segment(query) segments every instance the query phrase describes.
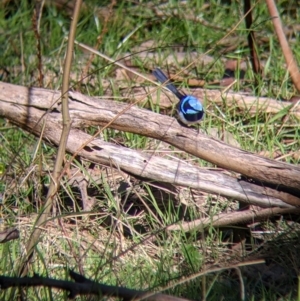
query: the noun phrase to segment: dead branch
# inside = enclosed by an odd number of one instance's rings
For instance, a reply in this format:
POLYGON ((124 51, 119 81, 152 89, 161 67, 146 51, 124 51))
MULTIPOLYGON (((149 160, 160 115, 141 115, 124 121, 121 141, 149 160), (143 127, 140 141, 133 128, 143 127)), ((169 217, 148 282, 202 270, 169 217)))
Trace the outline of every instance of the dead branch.
MULTIPOLYGON (((75 281, 75 282, 64 280, 59 280, 50 278, 46 278, 36 275, 32 277, 12 277, 0 276, 0 281, 1 289, 5 289, 13 287, 33 287, 40 286, 54 288, 69 291, 69 298, 74 298, 79 295, 85 295, 108 296, 123 298, 126 300, 130 300, 138 298, 142 298, 147 294, 149 294, 149 292, 130 289, 123 287, 111 286, 103 284, 98 283, 90 280, 70 270, 70 275, 75 281)), ((150 296, 143 300, 154 301, 188 301, 185 299, 159 293, 150 296)))
MULTIPOLYGON (((300 167, 264 158, 230 146, 220 141, 211 138, 192 129, 186 129, 177 124, 175 119, 146 110, 133 107, 117 119, 111 126, 116 129, 137 133, 164 141, 204 159, 226 168, 240 172, 264 182, 263 188, 268 182, 283 186, 287 189, 294 188, 294 193, 285 192, 285 195, 272 188, 265 189, 256 185, 241 185, 237 179, 215 171, 200 168, 175 159, 169 160, 156 156, 132 150, 96 139, 81 151, 80 155, 94 162, 116 167, 130 174, 140 177, 202 190, 264 207, 288 207, 300 205, 299 197, 295 193, 300 186, 300 167)), ((60 104, 55 102, 61 96, 59 92, 36 88, 27 88, 0 82, 1 96, 0 116, 4 116, 23 128, 38 136, 43 132, 43 139, 58 145, 61 131, 61 123, 60 104), (51 111, 44 113, 52 107, 51 111)), ((78 93, 70 92, 69 105, 74 128, 97 124, 104 125, 115 117, 126 105, 112 101, 95 99, 78 93)), ((75 153, 83 143, 92 137, 77 129, 71 128, 67 149, 68 153, 75 153)))
POLYGON ((184 231, 200 230, 211 226, 216 227, 225 227, 231 224, 245 224, 260 221, 266 220, 271 217, 275 215, 292 214, 300 214, 300 209, 290 208, 268 208, 257 211, 255 211, 252 209, 244 211, 240 211, 229 213, 223 213, 216 215, 212 218, 211 217, 194 220, 190 222, 184 222, 181 224, 168 226, 167 231, 173 231, 177 230, 184 231))

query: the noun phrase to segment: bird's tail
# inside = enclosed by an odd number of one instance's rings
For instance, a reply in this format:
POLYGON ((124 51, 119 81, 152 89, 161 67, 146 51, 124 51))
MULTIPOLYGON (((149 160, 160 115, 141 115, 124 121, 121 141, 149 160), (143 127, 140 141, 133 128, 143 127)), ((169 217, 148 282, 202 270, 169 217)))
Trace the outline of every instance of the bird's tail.
POLYGON ((167 88, 173 93, 181 100, 184 95, 180 92, 178 90, 173 84, 169 82, 169 79, 163 72, 161 69, 157 68, 153 71, 153 74, 156 78, 159 81, 163 84, 166 83, 166 85, 167 88))

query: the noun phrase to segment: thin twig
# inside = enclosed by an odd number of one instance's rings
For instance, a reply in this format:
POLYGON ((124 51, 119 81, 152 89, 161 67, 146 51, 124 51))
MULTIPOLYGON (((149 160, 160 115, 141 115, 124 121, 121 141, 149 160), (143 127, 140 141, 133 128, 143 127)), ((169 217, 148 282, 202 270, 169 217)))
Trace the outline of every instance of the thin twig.
POLYGON ((272 19, 274 27, 276 33, 283 52, 285 59, 288 71, 289 71, 291 78, 298 92, 300 92, 300 75, 297 64, 296 60, 295 60, 291 49, 290 48, 286 38, 278 11, 274 0, 266 0, 270 15, 272 19))
POLYGON ((59 187, 59 183, 58 179, 60 175, 65 154, 68 137, 71 126, 71 122, 69 113, 68 100, 69 79, 74 46, 74 44, 76 29, 78 19, 82 0, 77 0, 76 2, 70 29, 67 52, 64 67, 64 72, 62 88, 62 105, 63 127, 59 144, 58 151, 53 173, 51 178, 52 180, 48 192, 45 205, 36 222, 35 226, 26 246, 26 252, 23 259, 21 261, 21 265, 19 269, 19 275, 24 276, 27 274, 30 260, 33 255, 34 250, 39 240, 42 230, 40 225, 45 223, 53 206, 54 197, 59 187))
POLYGON ((237 273, 238 277, 240 281, 240 297, 242 301, 246 300, 245 299, 245 287, 242 275, 240 268, 241 267, 236 266, 238 267, 235 267, 235 269, 237 273))
POLYGON ((256 75, 261 75, 261 67, 260 62, 258 56, 254 32, 251 28, 253 22, 252 19, 252 15, 251 0, 244 0, 244 9, 245 17, 246 29, 248 30, 248 34, 247 38, 250 51, 250 57, 252 65, 253 71, 256 75))
POLYGON ((32 277, 14 277, 0 276, 0 280, 1 290, 13 287, 37 287, 37 286, 61 289, 69 292, 68 298, 74 298, 79 295, 90 295, 116 297, 128 300, 133 300, 137 298, 143 298, 144 295, 150 294, 146 301, 189 301, 186 299, 159 293, 153 293, 149 294, 148 292, 131 289, 124 287, 114 286, 102 284, 88 279, 70 270, 70 277, 76 281, 60 280, 42 277, 36 275, 32 277))

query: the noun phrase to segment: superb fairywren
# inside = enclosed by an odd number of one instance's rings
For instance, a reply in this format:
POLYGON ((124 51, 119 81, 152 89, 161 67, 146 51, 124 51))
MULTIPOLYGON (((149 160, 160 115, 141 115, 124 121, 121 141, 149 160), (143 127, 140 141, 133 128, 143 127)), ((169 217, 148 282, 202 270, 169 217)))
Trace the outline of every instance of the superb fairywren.
MULTIPOLYGON (((171 83, 167 83, 166 86, 180 101, 177 105, 177 110, 179 118, 181 122, 187 125, 193 124, 199 122, 203 118, 204 114, 204 110, 202 104, 199 99, 191 95, 187 95, 182 93, 171 83)), ((158 68, 153 71, 153 75, 157 78, 156 79, 162 83, 169 81, 168 77, 158 68)))

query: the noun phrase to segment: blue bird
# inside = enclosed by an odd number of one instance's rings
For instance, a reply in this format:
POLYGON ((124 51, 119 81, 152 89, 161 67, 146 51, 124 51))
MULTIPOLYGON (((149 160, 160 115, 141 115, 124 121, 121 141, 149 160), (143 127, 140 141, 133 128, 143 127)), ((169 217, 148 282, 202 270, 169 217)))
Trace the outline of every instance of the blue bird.
POLYGON ((153 72, 153 74, 156 78, 159 81, 163 84, 166 83, 166 87, 180 100, 177 106, 177 112, 180 120, 183 124, 188 125, 192 124, 197 123, 203 118, 204 114, 204 110, 202 104, 199 99, 191 95, 187 95, 180 92, 172 83, 168 82, 169 80, 167 76, 157 67, 153 72))

